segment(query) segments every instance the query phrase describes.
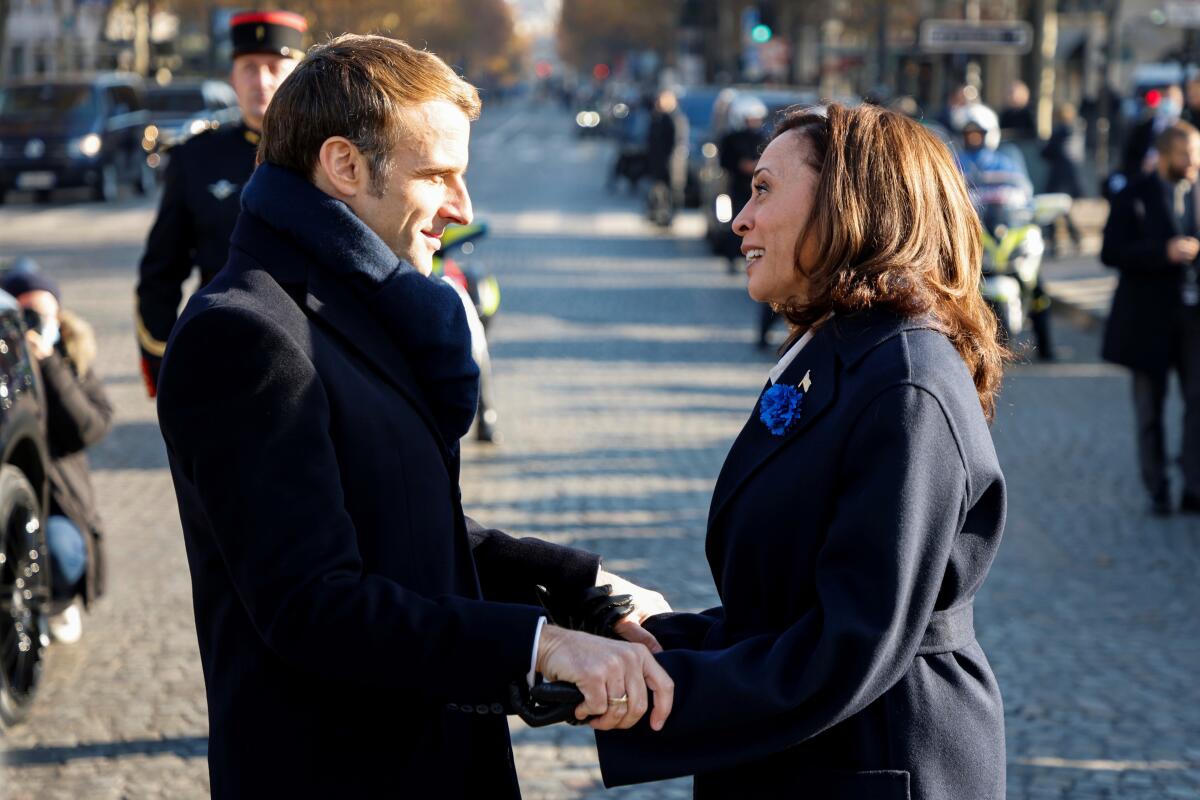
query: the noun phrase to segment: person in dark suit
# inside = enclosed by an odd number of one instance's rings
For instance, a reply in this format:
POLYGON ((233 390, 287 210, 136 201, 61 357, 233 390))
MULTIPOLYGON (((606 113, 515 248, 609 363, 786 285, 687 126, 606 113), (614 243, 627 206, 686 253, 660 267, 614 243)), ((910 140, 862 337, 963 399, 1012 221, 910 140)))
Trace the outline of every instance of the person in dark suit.
POLYGON ((826 112, 793 109, 781 119, 756 168, 753 198, 733 222, 747 257, 751 298, 779 306, 795 328, 788 346, 720 472, 709 513, 706 550, 722 605, 702 613, 657 616, 646 623, 667 650, 657 657, 676 683, 674 708, 661 733, 644 728, 596 734, 603 777, 608 786, 693 774, 696 798, 820 798, 824 800, 1001 800, 1005 794, 1005 739, 1000 691, 973 630, 973 601, 997 552, 1006 513, 1005 485, 988 428, 1005 358, 993 317, 977 290, 981 272, 981 235, 964 182, 949 151, 919 123, 879 107, 831 105, 826 112))
POLYGON ((446 225, 471 222, 471 206, 465 183, 470 121, 480 112, 477 92, 434 55, 381 36, 342 36, 316 48, 279 89, 263 121, 262 161, 245 189, 228 262, 215 279, 189 301, 170 338, 160 375, 159 418, 181 514, 210 719, 209 764, 214 797, 364 797, 513 798, 519 795, 505 718, 511 687, 543 677, 577 684, 585 699, 574 712, 598 728, 629 726, 642 717, 654 689, 656 728, 670 711, 671 682, 649 653, 654 638, 626 619, 621 631, 636 642, 615 641, 546 624, 545 610, 529 602, 538 586, 563 599, 609 579, 592 554, 490 531, 464 517, 460 499, 458 442, 474 417, 478 377, 462 303, 448 285, 428 277, 446 225))
POLYGON ((1184 395, 1185 413, 1181 462, 1184 486, 1181 511, 1200 514, 1200 291, 1197 258, 1200 253, 1200 235, 1195 186, 1200 173, 1200 132, 1187 122, 1178 122, 1165 129, 1156 142, 1159 157, 1155 171, 1134 182, 1115 198, 1104 232, 1101 260, 1120 272, 1105 329, 1102 354, 1105 359, 1131 369, 1141 478, 1149 495, 1152 514, 1167 515, 1174 511, 1165 442, 1164 416, 1170 371, 1178 371, 1184 395))
POLYGON ((229 79, 238 98, 242 119, 238 124, 202 132, 169 150, 160 207, 139 266, 135 318, 143 377, 149 397, 155 397, 162 355, 179 310, 184 284, 198 267, 201 286, 211 281, 227 259, 230 239, 240 209, 239 194, 253 171, 264 112, 280 82, 296 67, 302 54, 302 40, 308 24, 302 15, 282 11, 252 12, 233 15, 230 24, 233 59, 229 79))

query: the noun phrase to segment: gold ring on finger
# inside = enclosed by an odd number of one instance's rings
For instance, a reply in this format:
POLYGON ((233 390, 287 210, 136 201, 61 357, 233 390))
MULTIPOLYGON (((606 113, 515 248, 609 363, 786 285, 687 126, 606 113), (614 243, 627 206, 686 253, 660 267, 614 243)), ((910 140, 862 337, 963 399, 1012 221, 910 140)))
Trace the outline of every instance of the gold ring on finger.
POLYGON ((608 697, 608 703, 610 706, 617 705, 624 705, 628 703, 628 696, 629 695, 625 694, 619 697, 608 697))

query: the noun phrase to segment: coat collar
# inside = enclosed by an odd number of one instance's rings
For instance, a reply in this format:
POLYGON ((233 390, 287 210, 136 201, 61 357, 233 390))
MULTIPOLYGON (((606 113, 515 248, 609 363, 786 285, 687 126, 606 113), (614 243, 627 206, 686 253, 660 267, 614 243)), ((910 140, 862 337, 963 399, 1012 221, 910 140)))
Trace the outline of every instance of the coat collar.
POLYGON ((366 363, 381 378, 404 397, 415 410, 434 438, 449 470, 456 471, 456 450, 450 447, 441 433, 435 417, 420 390, 420 385, 408 364, 407 358, 390 336, 366 309, 364 301, 326 270, 312 263, 311 257, 292 240, 276 231, 253 214, 242 212, 230 241, 234 247, 246 253, 294 299, 308 317, 366 363))
POLYGON ((803 398, 799 420, 782 436, 771 434, 759 417, 761 397, 730 451, 717 482, 709 514, 710 525, 751 477, 777 454, 812 428, 835 401, 846 372, 851 371, 873 349, 906 331, 918 329, 938 329, 930 317, 903 318, 885 311, 872 310, 848 315, 836 315, 821 327, 780 378, 779 384, 796 386, 807 376, 812 383, 803 398))

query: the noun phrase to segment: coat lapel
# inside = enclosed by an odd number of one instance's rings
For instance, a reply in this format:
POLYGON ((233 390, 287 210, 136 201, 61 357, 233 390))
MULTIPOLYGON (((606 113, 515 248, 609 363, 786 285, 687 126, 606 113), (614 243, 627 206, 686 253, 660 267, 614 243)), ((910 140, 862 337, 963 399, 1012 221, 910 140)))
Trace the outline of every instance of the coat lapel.
POLYGON ((750 477, 775 455, 815 424, 835 398, 838 380, 834 345, 828 331, 822 330, 807 344, 780 378, 779 384, 797 386, 807 374, 811 382, 809 389, 804 395, 798 421, 783 435, 773 435, 760 418, 761 395, 743 429, 734 443, 719 476, 709 514, 710 524, 750 477))
POLYGON ((754 474, 774 456, 816 424, 836 399, 843 370, 851 370, 872 350, 885 341, 905 331, 917 329, 939 329, 930 317, 903 318, 885 311, 866 311, 846 316, 836 316, 823 326, 781 377, 780 384, 797 385, 807 374, 812 382, 804 397, 799 421, 782 436, 773 435, 759 417, 761 398, 730 451, 717 482, 709 515, 710 527, 730 501, 754 474))
POLYGON ((1166 224, 1174 236, 1182 235, 1183 231, 1179 219, 1174 210, 1174 191, 1172 186, 1162 178, 1157 177, 1152 183, 1159 189, 1152 195, 1157 198, 1159 207, 1158 212, 1158 218, 1166 220, 1166 224))

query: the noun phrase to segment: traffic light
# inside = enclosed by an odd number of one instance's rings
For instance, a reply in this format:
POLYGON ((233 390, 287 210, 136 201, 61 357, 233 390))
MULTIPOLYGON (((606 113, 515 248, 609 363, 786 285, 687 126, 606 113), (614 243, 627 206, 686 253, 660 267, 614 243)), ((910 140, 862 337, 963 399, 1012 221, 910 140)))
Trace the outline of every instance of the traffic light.
POLYGON ((767 43, 773 37, 773 32, 770 26, 764 23, 760 23, 752 28, 751 37, 754 42, 761 44, 767 43))

